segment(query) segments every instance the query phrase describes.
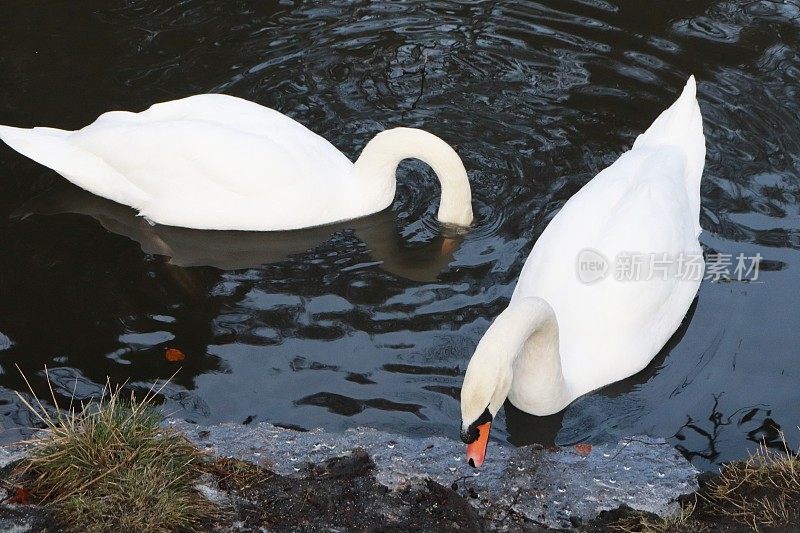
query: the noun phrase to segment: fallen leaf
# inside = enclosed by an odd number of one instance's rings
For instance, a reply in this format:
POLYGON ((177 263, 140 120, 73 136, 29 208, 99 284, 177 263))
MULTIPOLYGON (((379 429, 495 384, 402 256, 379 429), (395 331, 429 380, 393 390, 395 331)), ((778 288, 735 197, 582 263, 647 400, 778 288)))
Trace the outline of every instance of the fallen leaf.
POLYGON ((27 505, 31 504, 31 496, 29 491, 22 487, 18 487, 16 492, 7 502, 14 504, 27 505))
POLYGON ((180 350, 176 348, 170 348, 166 350, 165 355, 166 360, 170 362, 178 362, 183 361, 186 357, 184 353, 180 350))
POLYGON ((592 444, 582 443, 580 444, 576 444, 574 447, 577 453, 581 456, 586 457, 591 453, 592 449, 592 444))

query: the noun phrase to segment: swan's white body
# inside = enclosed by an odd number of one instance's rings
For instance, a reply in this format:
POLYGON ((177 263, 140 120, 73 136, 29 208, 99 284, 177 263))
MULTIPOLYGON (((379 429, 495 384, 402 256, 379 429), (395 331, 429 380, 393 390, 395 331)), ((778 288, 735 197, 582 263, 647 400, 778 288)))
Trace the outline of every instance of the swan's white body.
POLYGON ((615 163, 598 174, 565 204, 537 241, 524 266, 508 308, 499 315, 480 342, 466 372, 462 394, 462 430, 466 432, 487 408, 493 417, 507 397, 517 407, 536 416, 557 413, 581 395, 631 375, 645 368, 677 329, 695 297, 702 275, 702 252, 699 242, 700 183, 705 157, 705 142, 693 76, 678 100, 657 119, 615 163), (667 255, 671 261, 667 275, 654 268, 650 281, 646 260, 639 281, 616 279, 613 263, 620 253, 667 255), (597 251, 610 261, 610 270, 605 278, 590 283, 581 282, 576 265, 583 249, 597 251), (679 278, 676 259, 680 257, 700 259, 700 275, 679 278))
POLYGON ((443 185, 439 216, 440 221, 467 226, 472 219, 469 183, 461 159, 442 139, 417 129, 398 128, 382 132, 369 143, 355 165, 329 142, 289 117, 255 103, 227 95, 206 94, 158 104, 141 113, 117 111, 102 114, 94 123, 76 132, 43 127, 28 129, 0 126, 0 138, 17 151, 61 174, 73 183, 94 194, 134 208, 149 219, 160 224, 201 229, 269 231, 311 227, 356 218, 383 210, 391 204, 395 193, 395 169, 402 159, 415 156, 431 164, 443 185))

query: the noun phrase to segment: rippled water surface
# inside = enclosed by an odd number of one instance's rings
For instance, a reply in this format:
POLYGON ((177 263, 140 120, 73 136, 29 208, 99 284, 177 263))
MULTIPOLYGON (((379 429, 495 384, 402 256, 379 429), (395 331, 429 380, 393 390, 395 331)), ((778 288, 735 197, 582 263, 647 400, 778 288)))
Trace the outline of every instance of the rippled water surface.
POLYGON ((695 305, 671 343, 642 374, 576 401, 564 414, 540 419, 507 407, 493 435, 516 444, 553 439, 562 444, 641 433, 667 437, 701 468, 742 456, 762 439, 776 446, 782 430, 792 445, 800 444, 800 378, 798 293, 800 258, 800 122, 800 5, 794 1, 660 1, 546 0, 538 2, 343 2, 324 4, 230 0, 139 1, 5 0, 0 15, 0 124, 78 128, 108 109, 142 110, 154 102, 207 92, 222 92, 253 100, 291 115, 353 158, 375 133, 398 124, 426 128, 454 145, 470 171, 477 222, 465 235, 450 234, 435 223, 438 184, 427 166, 409 161, 401 166, 396 201, 390 210, 368 218, 323 229, 276 235, 213 234, 150 226, 124 208, 64 185, 63 178, 0 146, 0 405, 6 441, 33 423, 13 392, 26 390, 15 364, 29 376, 38 394, 47 392, 43 368, 47 364, 58 396, 86 398, 98 392, 107 377, 138 389, 178 372, 161 395, 169 413, 202 423, 267 421, 292 427, 341 429, 363 425, 415 435, 443 434, 458 438, 458 392, 464 369, 480 336, 508 302, 526 255, 554 213, 594 174, 615 160, 676 96, 690 72, 697 76, 709 150, 702 192, 702 244, 710 251, 764 256, 758 283, 703 283, 695 305), (164 357, 166 348, 180 348, 186 359, 172 363, 164 357))

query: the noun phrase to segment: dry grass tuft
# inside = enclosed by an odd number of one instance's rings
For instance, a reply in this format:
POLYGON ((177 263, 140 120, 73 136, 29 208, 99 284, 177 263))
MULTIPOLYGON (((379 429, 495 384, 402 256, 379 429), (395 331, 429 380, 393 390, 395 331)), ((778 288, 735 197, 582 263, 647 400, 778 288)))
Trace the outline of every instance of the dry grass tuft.
POLYGON ((206 471, 213 476, 218 479, 222 487, 229 486, 238 491, 243 491, 266 482, 275 475, 262 467, 252 463, 238 459, 232 458, 219 458, 207 465, 206 471))
POLYGON ((726 465, 719 476, 707 485, 699 496, 704 499, 711 511, 722 513, 731 518, 754 529, 785 526, 798 519, 798 503, 800 503, 800 458, 786 448, 784 452, 776 452, 762 447, 746 461, 736 462, 726 465))
POLYGON ((31 453, 17 470, 17 476, 37 501, 53 510, 58 520, 73 530, 90 532, 111 531, 199 531, 219 511, 193 488, 207 463, 205 456, 180 434, 158 426, 162 418, 149 404, 153 395, 149 394, 139 403, 133 396, 126 402, 121 398, 119 389, 113 392, 107 387, 103 400, 51 416, 38 399, 36 408, 23 398, 28 407, 47 425, 47 429, 30 441, 31 453))
POLYGON ((691 501, 683 502, 681 511, 677 516, 664 518, 636 511, 625 512, 608 527, 615 531, 657 533, 667 532, 724 531, 739 531, 745 528, 758 531, 766 529, 781 530, 800 522, 800 457, 789 451, 784 441, 784 452, 777 452, 762 446, 748 459, 727 464, 718 476, 705 483, 691 501))
POLYGON ((668 533, 701 532, 709 530, 704 524, 697 522, 692 518, 695 508, 694 504, 689 503, 682 506, 680 512, 674 516, 662 518, 652 514, 638 511, 633 511, 609 526, 609 530, 627 533, 668 533))

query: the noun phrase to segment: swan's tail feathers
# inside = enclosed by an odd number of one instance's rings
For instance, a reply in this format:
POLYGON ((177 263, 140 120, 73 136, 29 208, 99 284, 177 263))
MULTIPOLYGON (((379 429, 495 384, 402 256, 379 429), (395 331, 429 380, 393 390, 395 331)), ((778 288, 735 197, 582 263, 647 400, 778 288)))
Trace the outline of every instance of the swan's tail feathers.
POLYGON ((696 96, 696 82, 694 76, 690 76, 679 98, 667 109, 660 114, 649 128, 635 140, 633 149, 642 148, 656 148, 660 146, 675 146, 681 148, 687 159, 685 180, 690 202, 695 211, 696 228, 699 235, 700 229, 699 221, 700 203, 700 185, 705 161, 706 149, 702 116, 696 96))
POLYGON ((69 137, 73 132, 51 128, 40 127, 29 129, 5 126, 0 126, 0 139, 21 154, 57 172, 74 184, 92 193, 114 201, 135 207, 143 205, 147 198, 145 194, 100 157, 69 142, 69 137))

